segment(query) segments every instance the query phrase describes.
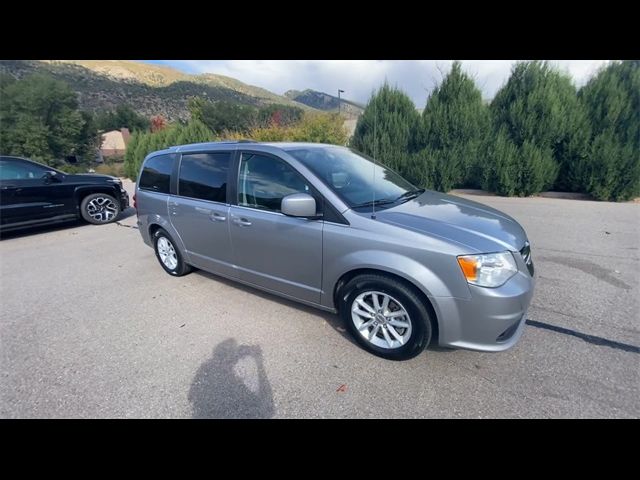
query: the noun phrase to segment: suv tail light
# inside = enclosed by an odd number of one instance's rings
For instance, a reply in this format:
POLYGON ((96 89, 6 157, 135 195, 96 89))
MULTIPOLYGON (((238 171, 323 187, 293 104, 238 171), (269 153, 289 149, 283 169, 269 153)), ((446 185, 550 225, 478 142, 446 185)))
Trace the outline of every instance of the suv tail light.
POLYGON ((137 212, 137 209, 136 196, 134 193, 133 198, 133 204, 134 210, 135 208, 137 212))

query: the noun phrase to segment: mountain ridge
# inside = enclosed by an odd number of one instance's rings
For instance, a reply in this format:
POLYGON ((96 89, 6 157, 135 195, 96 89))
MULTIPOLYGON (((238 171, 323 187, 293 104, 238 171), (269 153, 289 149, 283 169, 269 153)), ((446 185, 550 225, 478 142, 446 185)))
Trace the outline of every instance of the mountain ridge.
POLYGON ((289 90, 283 94, 284 96, 294 101, 315 109, 327 111, 338 111, 338 105, 340 108, 340 112, 353 119, 361 115, 364 110, 365 106, 356 102, 341 97, 339 98, 328 93, 310 89, 306 89, 302 91, 296 90, 289 90))
POLYGON ((139 113, 148 117, 154 115, 162 115, 170 121, 187 120, 189 116, 187 105, 189 98, 198 96, 215 101, 225 100, 253 106, 261 106, 271 104, 280 104, 300 107, 307 111, 311 111, 315 109, 259 87, 247 84, 231 77, 209 73, 193 75, 185 73, 171 67, 125 60, 0 60, 0 72, 10 75, 18 79, 33 73, 44 73, 67 83, 78 95, 78 99, 82 108, 92 111, 115 108, 118 104, 128 104, 139 113))

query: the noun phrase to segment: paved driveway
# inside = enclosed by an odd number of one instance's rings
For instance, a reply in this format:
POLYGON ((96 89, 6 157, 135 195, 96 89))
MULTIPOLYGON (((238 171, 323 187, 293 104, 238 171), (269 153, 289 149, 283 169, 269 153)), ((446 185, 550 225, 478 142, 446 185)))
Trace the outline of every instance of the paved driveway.
POLYGON ((539 282, 525 333, 516 347, 503 353, 489 354, 432 348, 409 362, 389 362, 370 355, 353 344, 336 317, 199 272, 180 278, 170 278, 158 265, 152 250, 142 243, 132 215, 108 226, 75 225, 6 236, 0 243, 0 417, 405 417, 640 417, 640 205, 589 202, 546 198, 508 198, 467 196, 509 213, 524 225, 532 242, 539 282))

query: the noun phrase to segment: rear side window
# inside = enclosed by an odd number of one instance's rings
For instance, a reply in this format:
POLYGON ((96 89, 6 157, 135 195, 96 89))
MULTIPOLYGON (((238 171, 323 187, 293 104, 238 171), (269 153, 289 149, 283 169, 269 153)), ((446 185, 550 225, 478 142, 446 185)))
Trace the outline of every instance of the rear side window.
POLYGON ((224 203, 226 203, 226 193, 229 167, 231 154, 227 152, 216 153, 184 154, 181 159, 179 174, 178 195, 193 198, 224 203))
POLYGON ((156 192, 170 194, 170 179, 175 155, 171 154, 166 155, 159 155, 148 159, 144 166, 143 170, 140 177, 139 188, 156 192))

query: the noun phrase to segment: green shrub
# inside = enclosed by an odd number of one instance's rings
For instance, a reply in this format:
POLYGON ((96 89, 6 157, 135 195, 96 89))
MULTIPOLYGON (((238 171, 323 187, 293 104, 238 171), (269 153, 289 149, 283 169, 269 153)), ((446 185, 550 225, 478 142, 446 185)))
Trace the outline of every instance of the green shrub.
POLYGON ((100 174, 109 175, 117 177, 126 177, 124 163, 120 162, 121 163, 112 162, 114 163, 106 163, 99 165, 95 167, 95 172, 100 174))

